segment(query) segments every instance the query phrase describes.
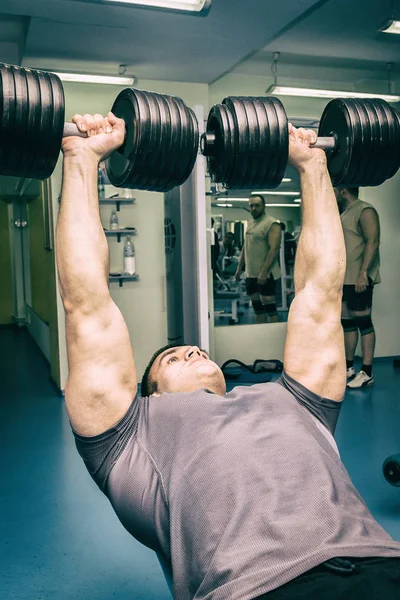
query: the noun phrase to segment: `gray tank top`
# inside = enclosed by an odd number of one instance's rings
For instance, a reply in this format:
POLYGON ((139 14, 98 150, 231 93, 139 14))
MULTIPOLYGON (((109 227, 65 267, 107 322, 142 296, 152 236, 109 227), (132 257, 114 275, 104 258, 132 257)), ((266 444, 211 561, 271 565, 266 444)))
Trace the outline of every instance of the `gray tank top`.
MULTIPOLYGON (((360 225, 360 218, 362 213, 367 207, 376 210, 372 205, 358 199, 358 200, 349 206, 341 215, 341 219, 343 230, 346 249, 346 270, 344 282, 345 285, 352 285, 356 283, 362 265, 366 243, 360 225)), ((368 270, 368 275, 374 284, 380 283, 381 281, 379 269, 380 265, 380 258, 379 252, 368 270)))
POLYGON ((136 398, 124 418, 104 434, 89 438, 76 435, 77 447, 95 481, 108 497, 122 524, 138 540, 158 553, 172 574, 175 600, 249 600, 278 587, 317 565, 334 557, 400 556, 400 546, 376 522, 353 485, 340 459, 332 436, 341 404, 316 396, 284 374, 278 382, 235 388, 223 397, 211 393, 204 389, 191 393, 163 394, 159 397, 136 398))

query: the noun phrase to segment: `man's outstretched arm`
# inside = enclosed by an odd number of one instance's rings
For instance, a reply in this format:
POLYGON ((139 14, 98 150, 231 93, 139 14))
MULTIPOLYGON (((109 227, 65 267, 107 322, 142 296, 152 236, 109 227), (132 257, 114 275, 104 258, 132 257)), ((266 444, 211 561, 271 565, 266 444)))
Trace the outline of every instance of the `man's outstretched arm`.
POLYGON ((82 435, 96 435, 103 432, 118 422, 126 412, 136 392, 137 384, 135 368, 128 330, 121 313, 110 297, 108 286, 109 260, 109 251, 100 218, 97 185, 98 163, 123 143, 125 129, 123 121, 110 114, 108 120, 99 115, 76 115, 73 119, 81 130, 88 130, 88 139, 73 137, 63 139, 63 151, 64 155, 62 197, 57 226, 57 263, 60 290, 66 315, 66 332, 69 372, 65 390, 66 405, 72 425, 82 435))
POLYGON ((316 139, 316 133, 290 126, 290 140, 289 161, 300 173, 302 196, 302 229, 297 249, 294 275, 295 295, 289 314, 284 359, 285 371, 294 379, 318 395, 337 401, 343 400, 346 385, 344 344, 343 331, 341 325, 341 302, 346 260, 343 233, 336 200, 327 169, 325 153, 321 150, 309 148, 310 143, 316 139))

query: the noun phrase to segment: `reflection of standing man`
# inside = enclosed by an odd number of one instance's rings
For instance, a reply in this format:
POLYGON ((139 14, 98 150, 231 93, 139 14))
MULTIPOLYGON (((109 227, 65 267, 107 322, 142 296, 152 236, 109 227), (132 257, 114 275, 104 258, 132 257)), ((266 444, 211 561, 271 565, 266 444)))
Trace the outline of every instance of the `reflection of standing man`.
POLYGON ((346 260, 347 264, 343 290, 342 321, 344 332, 347 367, 348 388, 359 388, 373 385, 372 365, 376 338, 371 318, 373 286, 381 281, 379 273, 379 252, 380 234, 379 217, 374 207, 358 198, 359 188, 335 188, 335 193, 339 206, 346 248, 346 260), (354 356, 358 340, 358 329, 361 335, 363 365, 360 371, 356 376, 353 364, 354 356))
POLYGON ((281 275, 278 259, 281 237, 281 229, 279 221, 265 213, 265 199, 260 195, 253 195, 249 200, 249 206, 252 217, 248 224, 246 232, 245 241, 240 257, 239 264, 235 276, 238 280, 245 265, 246 273, 246 290, 251 300, 255 313, 256 323, 278 322, 278 317, 276 303, 276 281, 281 275))

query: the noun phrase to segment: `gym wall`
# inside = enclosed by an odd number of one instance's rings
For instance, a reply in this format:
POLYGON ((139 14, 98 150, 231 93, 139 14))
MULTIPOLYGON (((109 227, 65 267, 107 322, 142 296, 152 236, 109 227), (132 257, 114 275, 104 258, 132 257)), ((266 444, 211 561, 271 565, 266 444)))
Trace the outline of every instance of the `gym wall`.
MULTIPOLYGON (((120 227, 131 226, 137 228, 137 235, 131 238, 135 246, 136 260, 136 270, 140 278, 138 282, 126 282, 120 289, 117 283, 111 283, 110 287, 111 295, 121 311, 127 323, 135 356, 136 367, 139 382, 150 357, 156 349, 167 343, 167 318, 165 292, 164 208, 163 194, 133 190, 133 195, 136 200, 133 205, 122 206, 118 214, 120 227)), ((120 90, 118 86, 65 83, 66 109, 66 120, 70 120, 75 113, 96 112, 107 114, 120 90)), ((208 113, 208 85, 175 82, 140 80, 136 87, 146 90, 180 96, 189 107, 202 103, 208 113)), ((61 388, 64 388, 67 372, 64 313, 60 296, 58 294, 58 318, 60 351, 61 388)), ((58 199, 60 191, 62 161, 60 159, 51 180, 54 221, 55 228, 59 206, 58 199)), ((119 244, 114 238, 108 238, 110 248, 111 270, 122 270, 123 262, 123 238, 119 244)), ((111 211, 116 207, 107 205, 101 208, 103 226, 108 228, 111 211)), ((116 194, 118 189, 106 185, 106 196, 116 194)))
MULTIPOLYGON (((381 229, 381 271, 382 283, 376 286, 374 294, 373 320, 377 334, 376 357, 400 355, 400 321, 398 317, 398 300, 400 296, 400 276, 398 264, 398 258, 400 254, 400 239, 397 231, 400 220, 400 171, 396 176, 378 187, 361 188, 359 197, 375 206, 379 214, 381 229)), ((249 363, 260 357, 283 359, 284 342, 286 334, 286 323, 262 325, 247 325, 231 327, 218 327, 214 329, 215 351, 215 360, 220 364, 233 357, 249 363)), ((232 73, 210 86, 210 106, 230 95, 264 95, 267 83, 264 76, 254 76, 232 73)), ((328 101, 324 99, 282 97, 282 101, 289 117, 307 117, 313 119, 319 119, 328 101)), ((335 81, 336 90, 340 87, 341 74, 337 69, 333 74, 327 69, 323 69, 320 80, 310 81, 309 86, 329 88, 329 82, 335 81)), ((358 81, 363 78, 363 73, 354 71, 354 80, 358 81)), ((295 85, 295 70, 290 82, 295 85)), ((282 79, 281 84, 287 83, 282 79)), ((369 91, 374 91, 372 86, 369 91)))

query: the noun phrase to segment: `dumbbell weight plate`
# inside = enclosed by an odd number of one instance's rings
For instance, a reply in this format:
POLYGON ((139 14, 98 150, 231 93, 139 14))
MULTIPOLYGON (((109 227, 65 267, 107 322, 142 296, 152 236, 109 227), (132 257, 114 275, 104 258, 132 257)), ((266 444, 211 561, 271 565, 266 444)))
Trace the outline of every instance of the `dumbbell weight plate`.
POLYGON ((395 108, 384 102, 384 108, 386 113, 389 113, 387 117, 391 138, 391 143, 392 167, 390 171, 388 169, 388 179, 394 176, 397 172, 399 168, 400 164, 400 117, 398 113, 395 108))
POLYGON ((234 161, 233 166, 227 186, 232 189, 241 189, 243 181, 246 181, 246 176, 250 159, 251 161, 252 143, 250 129, 252 125, 249 121, 245 106, 243 105, 244 98, 234 97, 226 97, 223 101, 233 118, 234 128, 235 148, 234 161))
POLYGON ((41 111, 37 109, 40 104, 40 93, 38 76, 36 71, 27 69, 25 71, 27 87, 28 103, 28 116, 27 139, 27 152, 29 156, 29 176, 36 177, 36 173, 43 168, 44 158, 39 147, 38 140, 40 143, 40 133, 41 111))
POLYGON ((266 99, 256 97, 252 99, 256 113, 259 130, 259 146, 260 150, 259 155, 259 160, 255 162, 257 169, 253 179, 253 183, 254 187, 262 187, 264 182, 267 178, 268 167, 270 160, 270 136, 268 119, 265 100, 266 99))
POLYGON ((383 100, 379 99, 375 99, 370 101, 374 106, 380 118, 383 141, 381 150, 379 154, 381 165, 380 176, 377 183, 371 185, 380 185, 385 181, 393 176, 397 172, 400 162, 399 152, 400 154, 400 141, 398 137, 399 133, 396 127, 395 115, 391 106, 383 100))
POLYGON ((10 175, 17 175, 19 165, 24 171, 28 159, 26 144, 27 139, 28 111, 28 105, 27 88, 25 75, 23 70, 12 66, 9 71, 14 83, 15 103, 13 135, 13 142, 9 147, 9 154, 7 168, 10 175))
POLYGON ((358 186, 371 175, 371 171, 374 172, 377 167, 377 157, 375 157, 377 129, 377 123, 370 111, 368 111, 364 102, 360 102, 356 99, 352 99, 351 102, 352 107, 357 114, 360 122, 360 151, 358 155, 360 159, 356 169, 354 171, 351 180, 346 179, 345 183, 348 185, 358 186))
POLYGON ((365 99, 360 101, 368 115, 371 129, 368 153, 369 155, 369 163, 364 176, 360 181, 359 185, 375 185, 374 181, 375 181, 377 177, 380 178, 382 159, 384 160, 385 149, 382 145, 382 138, 383 132, 380 121, 380 117, 370 99, 365 99))
POLYGON ((228 187, 231 176, 234 166, 235 146, 234 127, 233 118, 230 111, 223 102, 222 104, 213 106, 209 114, 207 122, 207 132, 215 136, 215 140, 211 155, 207 155, 207 164, 208 170, 213 181, 221 183, 228 187))
POLYGON ((272 178, 272 169, 271 172, 271 179, 270 179, 264 183, 270 188, 276 188, 282 181, 286 168, 288 160, 289 145, 288 128, 288 118, 282 103, 277 98, 271 97, 271 108, 273 106, 277 121, 279 135, 275 149, 277 160, 276 167, 273 179, 272 178))
POLYGON ((47 173, 41 178, 45 179, 51 175, 57 163, 62 143, 65 118, 65 102, 64 93, 61 81, 54 73, 48 73, 51 92, 51 99, 49 100, 49 104, 51 124, 51 132, 48 141, 48 147, 46 164, 45 168, 47 173))
POLYGON ((183 117, 184 129, 185 135, 184 137, 185 143, 179 158, 179 186, 187 179, 187 173, 191 173, 195 164, 197 158, 199 146, 199 128, 197 119, 195 113, 191 109, 186 106, 180 98, 175 98, 175 100, 180 107, 183 117))
POLYGON ((0 173, 4 175, 10 175, 8 170, 9 166, 10 151, 10 147, 12 147, 13 139, 14 123, 16 106, 15 95, 14 80, 9 66, 1 63, 0 68, 0 94, 1 102, 0 125, 0 173))
POLYGON ((347 100, 339 99, 334 99, 328 103, 322 115, 319 126, 318 137, 335 137, 337 146, 334 152, 328 154, 327 159, 328 168, 334 186, 344 184, 348 181, 355 181, 357 171, 361 158, 360 154, 361 126, 358 115, 354 110, 351 103, 347 100))
MULTIPOLYGON (((111 183, 118 187, 141 189, 150 189, 154 191, 166 192, 185 181, 190 174, 195 161, 197 152, 193 150, 191 156, 184 162, 179 162, 179 153, 181 148, 185 146, 188 118, 183 124, 180 114, 180 110, 174 97, 164 96, 166 111, 156 110, 157 102, 155 98, 158 94, 127 88, 120 93, 116 99, 112 108, 113 113, 124 120, 126 125, 126 131, 124 144, 110 156, 107 162, 107 172, 111 183), (166 158, 166 162, 157 160, 157 153, 151 145, 151 141, 159 138, 162 132, 163 144, 161 148, 156 144, 162 155, 166 158)), ((198 129, 194 135, 198 143, 198 129)), ((195 149, 195 144, 191 143, 191 147, 195 149)), ((191 119, 189 126, 193 124, 191 119)))

